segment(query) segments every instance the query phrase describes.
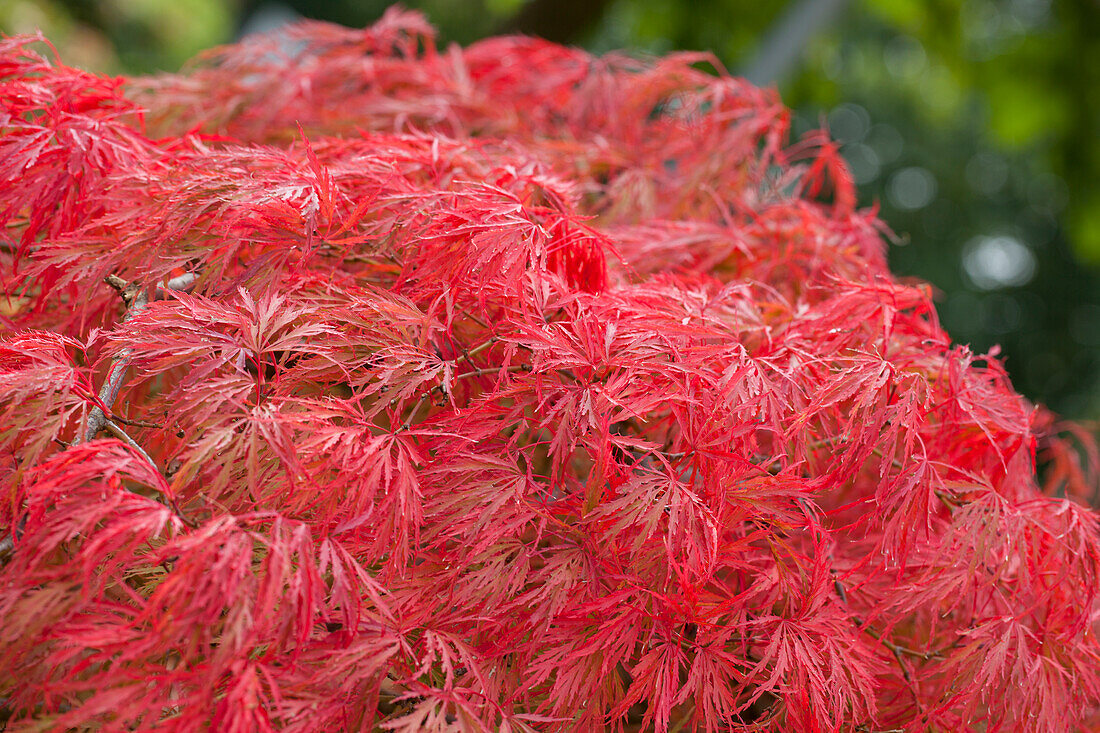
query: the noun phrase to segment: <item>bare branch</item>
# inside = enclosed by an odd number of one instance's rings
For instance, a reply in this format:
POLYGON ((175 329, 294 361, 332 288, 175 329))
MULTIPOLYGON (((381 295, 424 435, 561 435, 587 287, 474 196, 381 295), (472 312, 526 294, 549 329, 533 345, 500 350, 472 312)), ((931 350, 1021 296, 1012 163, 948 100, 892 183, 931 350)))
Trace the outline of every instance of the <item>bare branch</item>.
POLYGON ((158 284, 157 288, 158 290, 157 299, 161 299, 163 291, 186 291, 197 281, 197 275, 192 272, 188 272, 168 280, 163 285, 158 284))
MULTIPOLYGON (((99 404, 90 411, 83 441, 91 441, 109 422, 106 413, 110 409, 120 390, 129 361, 129 350, 125 350, 113 360, 106 381, 101 388, 98 395, 99 404)), ((122 320, 123 325, 143 311, 148 303, 148 291, 134 283, 128 283, 119 276, 110 274, 103 281, 119 293, 127 307, 127 311, 122 320)), ((185 273, 156 286, 154 299, 161 297, 169 291, 188 289, 196 280, 196 275, 192 273, 185 273)))

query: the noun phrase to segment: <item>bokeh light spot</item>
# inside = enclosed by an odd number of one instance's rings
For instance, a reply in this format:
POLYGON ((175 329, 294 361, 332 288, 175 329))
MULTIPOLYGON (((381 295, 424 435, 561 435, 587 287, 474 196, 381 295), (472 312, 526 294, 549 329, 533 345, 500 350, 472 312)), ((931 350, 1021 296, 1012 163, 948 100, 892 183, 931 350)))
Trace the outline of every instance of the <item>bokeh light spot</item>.
POLYGON ((1029 248, 1014 237, 1003 236, 979 236, 969 241, 964 248, 962 258, 964 270, 972 282, 983 291, 1024 285, 1034 277, 1037 267, 1036 258, 1029 248))
POLYGON ((935 178, 930 171, 921 167, 909 167, 900 170, 893 174, 888 184, 887 193, 889 200, 896 208, 906 210, 916 210, 927 206, 935 197, 937 190, 937 186, 935 178))

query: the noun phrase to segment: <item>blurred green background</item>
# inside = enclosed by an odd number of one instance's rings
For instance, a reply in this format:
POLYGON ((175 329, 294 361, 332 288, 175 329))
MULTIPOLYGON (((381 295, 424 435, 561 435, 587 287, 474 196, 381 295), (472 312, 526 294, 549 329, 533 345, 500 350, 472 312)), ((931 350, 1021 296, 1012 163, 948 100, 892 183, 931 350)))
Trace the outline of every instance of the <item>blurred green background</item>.
MULTIPOLYGON (((866 205, 876 205, 898 236, 889 253, 895 273, 933 282, 943 322, 956 341, 982 351, 1001 343, 1014 384, 1025 394, 1069 417, 1100 420, 1100 4, 1095 0, 789 0, 766 3, 729 0, 410 0, 404 5, 424 10, 446 41, 466 43, 494 33, 520 31, 599 51, 622 48, 659 54, 676 49, 711 49, 731 71, 777 89, 794 112, 795 134, 825 123, 844 148, 866 205)), ((42 28, 69 64, 110 73, 172 71, 198 50, 305 15, 361 27, 382 15, 387 0, 236 0, 0 0, 0 29, 9 34, 42 28)))

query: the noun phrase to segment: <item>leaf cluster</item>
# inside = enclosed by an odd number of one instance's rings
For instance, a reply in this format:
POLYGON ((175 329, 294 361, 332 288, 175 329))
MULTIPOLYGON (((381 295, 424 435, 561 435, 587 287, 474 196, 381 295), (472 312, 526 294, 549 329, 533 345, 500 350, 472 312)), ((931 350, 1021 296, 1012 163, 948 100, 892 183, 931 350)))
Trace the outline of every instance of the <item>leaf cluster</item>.
POLYGON ((1049 416, 1015 394, 997 358, 953 345, 938 323, 928 287, 896 281, 886 266, 882 222, 855 207, 851 181, 834 145, 819 133, 789 145, 787 112, 772 93, 697 67, 706 57, 599 58, 530 38, 498 38, 440 51, 421 16, 395 11, 366 31, 313 23, 208 53, 180 75, 110 80, 47 61, 25 37, 0 43, 0 276, 0 471, 5 544, 0 550, 0 695, 12 729, 425 730, 1062 730, 1096 720, 1100 690, 1098 518, 1081 504, 1096 482, 1049 416), (1034 465, 1040 449, 1059 467, 1041 484, 1034 465))

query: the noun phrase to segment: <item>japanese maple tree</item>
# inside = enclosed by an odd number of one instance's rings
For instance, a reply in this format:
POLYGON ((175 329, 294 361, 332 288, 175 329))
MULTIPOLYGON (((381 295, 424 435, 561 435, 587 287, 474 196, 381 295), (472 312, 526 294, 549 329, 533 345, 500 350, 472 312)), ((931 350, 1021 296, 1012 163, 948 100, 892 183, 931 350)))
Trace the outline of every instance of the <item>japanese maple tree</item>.
POLYGON ((0 706, 9 730, 741 731, 1063 731, 1100 724, 1100 548, 1089 447, 1015 393, 996 354, 975 355, 940 329, 928 287, 893 278, 885 260, 886 227, 857 201, 838 149, 823 133, 789 141, 787 112, 774 95, 727 75, 706 55, 600 58, 530 38, 499 38, 439 51, 422 17, 394 10, 366 31, 313 23, 209 52, 180 74, 120 80, 67 68, 29 36, 0 42, 0 319, 0 706))

